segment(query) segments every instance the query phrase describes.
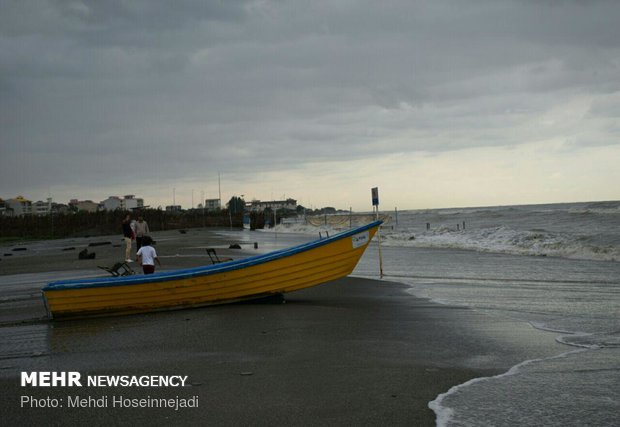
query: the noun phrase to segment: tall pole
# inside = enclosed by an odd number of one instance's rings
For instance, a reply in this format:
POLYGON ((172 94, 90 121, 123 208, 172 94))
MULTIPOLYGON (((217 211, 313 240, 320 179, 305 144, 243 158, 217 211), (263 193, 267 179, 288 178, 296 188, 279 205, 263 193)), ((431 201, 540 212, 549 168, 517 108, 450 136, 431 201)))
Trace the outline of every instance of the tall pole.
POLYGON ((218 173, 218 197, 220 204, 220 209, 222 205, 221 202, 221 178, 219 170, 218 173))
POLYGON ((229 216, 230 226, 231 231, 232 229, 232 211, 234 204, 236 196, 234 195, 233 195, 230 200, 229 204, 228 205, 229 216))
POLYGON ((51 225, 51 236, 53 239, 54 235, 54 222, 53 217, 52 202, 51 191, 50 194, 47 201, 48 201, 48 209, 50 217, 51 225))
MULTIPOLYGON (((381 240, 380 225, 377 230, 378 247, 379 257, 380 276, 381 278, 384 276, 383 269, 383 262, 382 255, 381 240)), ((379 220, 379 209, 377 204, 376 209, 376 220, 379 220)))
MULTIPOLYGON (((378 221, 379 219, 379 199, 378 186, 371 189, 372 202, 375 213, 375 220, 378 221)), ((381 242, 380 225, 377 230, 378 248, 379 255, 379 259, 380 277, 383 278, 383 264, 382 255, 381 242)))
POLYGON ((202 214, 202 223, 203 229, 205 226, 205 203, 204 192, 205 191, 201 190, 201 196, 202 214))
POLYGON ((351 230, 352 226, 352 207, 350 207, 349 214, 349 227, 351 230))

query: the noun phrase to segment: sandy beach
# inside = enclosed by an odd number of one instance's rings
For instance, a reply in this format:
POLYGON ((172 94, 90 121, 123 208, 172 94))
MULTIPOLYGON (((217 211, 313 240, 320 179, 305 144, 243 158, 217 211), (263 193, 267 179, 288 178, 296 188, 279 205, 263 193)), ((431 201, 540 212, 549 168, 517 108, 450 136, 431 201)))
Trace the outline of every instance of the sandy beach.
MULTIPOLYGON (((77 251, 92 241, 103 241, 107 238, 44 242, 41 247, 56 247, 53 251, 37 249, 37 243, 26 244, 28 251, 2 259, 0 282, 3 300, 0 354, 0 383, 3 389, 2 416, 7 425, 110 425, 206 425, 435 425, 435 415, 427 403, 452 387, 474 378, 499 374, 533 354, 538 356, 558 353, 549 342, 549 335, 521 323, 489 317, 468 309, 433 303, 411 295, 404 284, 351 277, 287 295, 285 303, 270 302, 235 304, 141 315, 58 322, 41 320, 44 313, 38 290, 43 283, 57 275, 102 274, 95 265, 115 260, 123 249, 113 244, 91 247, 98 254, 96 260, 77 260, 77 251), (187 375, 187 387, 21 387, 19 375, 23 371, 76 371, 86 375, 187 375), (148 398, 183 399, 197 396, 198 408, 111 408, 113 397, 141 399, 148 398), (63 407, 38 409, 22 403, 23 396, 57 399, 63 407), (94 399, 107 397, 108 407, 68 407, 68 399, 77 397, 94 399), (63 246, 73 244, 75 251, 62 251, 63 246)), ((255 249, 244 241, 241 250, 227 249, 230 240, 219 238, 207 230, 190 230, 186 235, 168 231, 155 236, 165 269, 205 263, 204 246, 216 246, 223 256, 247 256, 255 249)))

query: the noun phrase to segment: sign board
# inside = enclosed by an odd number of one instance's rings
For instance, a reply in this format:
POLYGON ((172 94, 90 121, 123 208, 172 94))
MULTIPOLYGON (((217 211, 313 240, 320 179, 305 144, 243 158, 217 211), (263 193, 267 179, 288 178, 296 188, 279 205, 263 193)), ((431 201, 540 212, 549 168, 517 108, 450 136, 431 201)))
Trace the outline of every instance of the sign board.
POLYGON ((369 233, 367 230, 366 232, 360 233, 352 236, 352 244, 353 248, 357 248, 367 244, 369 241, 369 233))
POLYGON ((379 196, 378 187, 375 187, 371 189, 372 203, 373 206, 378 206, 379 204, 379 196))

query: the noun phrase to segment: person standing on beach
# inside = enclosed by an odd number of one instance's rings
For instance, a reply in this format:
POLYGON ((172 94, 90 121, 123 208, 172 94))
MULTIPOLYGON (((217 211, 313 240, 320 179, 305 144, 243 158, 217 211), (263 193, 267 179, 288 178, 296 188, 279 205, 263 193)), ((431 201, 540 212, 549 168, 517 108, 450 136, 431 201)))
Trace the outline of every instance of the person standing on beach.
POLYGON ((153 240, 148 236, 144 236, 142 241, 143 245, 137 252, 137 260, 143 268, 143 274, 153 274, 155 270, 155 261, 161 267, 161 263, 154 248, 151 245, 153 240))
POLYGON ((130 222, 130 226, 133 233, 134 238, 135 240, 136 234, 136 220, 132 219, 130 222))
POLYGON ((122 223, 122 227, 124 239, 126 244, 125 254, 125 258, 126 262, 131 262, 131 255, 132 241, 135 237, 134 231, 131 226, 131 215, 128 213, 122 223))
POLYGON ((136 235, 137 251, 143 246, 143 239, 148 235, 150 231, 148 225, 148 223, 144 220, 142 216, 138 216, 138 220, 135 224, 135 231, 136 235))

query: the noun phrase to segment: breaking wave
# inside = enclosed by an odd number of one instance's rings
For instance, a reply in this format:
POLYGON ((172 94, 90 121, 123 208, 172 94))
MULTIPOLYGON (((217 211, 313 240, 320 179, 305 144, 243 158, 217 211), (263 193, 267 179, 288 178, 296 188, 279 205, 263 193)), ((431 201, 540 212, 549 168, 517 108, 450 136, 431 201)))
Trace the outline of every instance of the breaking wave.
POLYGON ((383 241, 384 245, 397 246, 449 248, 534 256, 550 256, 577 259, 616 261, 620 261, 620 249, 612 245, 598 245, 593 243, 586 237, 581 237, 569 234, 557 233, 541 230, 519 231, 504 226, 470 230, 457 230, 447 227, 441 227, 418 234, 407 232, 385 232, 383 241))

